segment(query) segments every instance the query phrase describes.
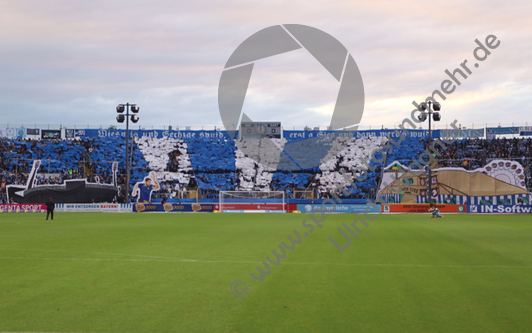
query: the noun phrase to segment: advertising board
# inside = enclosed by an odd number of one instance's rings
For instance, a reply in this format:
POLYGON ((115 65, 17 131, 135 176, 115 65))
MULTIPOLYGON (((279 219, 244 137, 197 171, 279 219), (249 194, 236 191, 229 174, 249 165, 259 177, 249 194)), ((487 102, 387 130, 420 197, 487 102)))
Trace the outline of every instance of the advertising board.
POLYGON ((45 129, 41 130, 41 138, 44 140, 56 140, 61 139, 61 130, 43 130, 45 129))
POLYGON ((195 203, 191 204, 175 203, 158 204, 142 203, 138 203, 133 205, 133 211, 136 212, 213 212, 215 208, 214 209, 214 204, 201 204, 195 203))
POLYGON ((494 134, 498 135, 511 134, 519 134, 519 132, 520 128, 518 127, 487 127, 486 130, 486 134, 494 134))
POLYGON ((381 209, 381 205, 377 205, 373 206, 372 205, 354 204, 336 204, 336 208, 331 204, 326 204, 322 206, 321 204, 298 204, 297 209, 303 213, 308 213, 312 212, 316 208, 324 210, 324 212, 331 213, 380 213, 382 208, 381 209))
POLYGON ((114 203, 106 204, 108 203, 102 204, 89 204, 67 203, 69 204, 61 203, 56 203, 55 211, 60 212, 132 212, 133 206, 132 204, 112 204, 114 203))
MULTIPOLYGON (((382 204, 383 213, 429 213, 429 204, 382 204)), ((466 205, 439 204, 436 204, 436 206, 440 211, 442 213, 466 213, 467 209, 466 205)))
POLYGON ((0 204, 0 213, 4 212, 8 213, 12 213, 37 212, 46 212, 46 205, 44 204, 0 204))
POLYGON ((468 205, 468 213, 495 213, 499 214, 504 213, 532 213, 532 205, 468 205))
MULTIPOLYGON (((283 204, 279 203, 280 204, 272 203, 274 204, 266 203, 257 203, 259 204, 253 203, 242 204, 230 203, 224 203, 222 207, 224 211, 283 211, 283 204)), ((214 204, 214 210, 220 211, 219 204, 214 204)), ((287 208, 285 204, 285 211, 287 208)))

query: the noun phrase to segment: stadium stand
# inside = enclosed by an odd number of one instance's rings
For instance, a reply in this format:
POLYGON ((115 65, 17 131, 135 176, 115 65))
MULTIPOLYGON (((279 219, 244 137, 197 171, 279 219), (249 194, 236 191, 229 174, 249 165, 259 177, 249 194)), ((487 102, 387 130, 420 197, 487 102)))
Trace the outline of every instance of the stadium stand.
MULTIPOLYGON (((425 149, 425 147, 422 140, 410 136, 406 136, 399 146, 394 146, 396 145, 391 145, 393 148, 392 152, 388 153, 387 157, 387 161, 393 162, 394 161, 398 161, 402 164, 409 165, 412 160, 417 158, 425 149)), ((415 165, 414 168, 418 168, 415 165)))
MULTIPOLYGON (((222 138, 185 138, 181 139, 140 137, 134 140, 132 145, 130 186, 141 180, 153 170, 161 181, 161 190, 155 196, 179 200, 180 191, 195 188, 200 189, 201 199, 216 200, 220 190, 285 191, 287 199, 296 199, 297 191, 311 191, 316 199, 329 197, 336 188, 335 184, 340 183, 350 193, 347 198, 354 199, 373 198, 380 181, 382 168, 389 162, 398 161, 405 165, 416 159, 427 146, 426 140, 408 136, 398 146, 394 146, 386 156, 374 156, 379 162, 370 161, 366 166, 362 161, 369 158, 374 150, 386 144, 386 137, 354 138, 336 138, 331 149, 333 156, 326 156, 320 167, 287 171, 278 171, 258 163, 246 156, 232 141, 222 138), (349 187, 346 178, 354 180, 354 168, 358 177, 354 187, 349 187)), ((0 202, 6 203, 5 185, 24 185, 34 159, 39 159, 43 162, 37 178, 37 184, 58 184, 67 179, 88 178, 91 182, 112 183, 111 165, 113 161, 119 161, 119 186, 125 183, 124 175, 125 137, 104 137, 99 138, 76 140, 39 140, 0 138, 0 183, 2 187, 0 202)), ((445 149, 439 148, 439 167, 458 166, 470 170, 483 166, 491 160, 499 158, 518 161, 525 169, 527 189, 532 187, 531 177, 532 165, 530 157, 532 150, 532 140, 525 138, 507 139, 461 139, 451 144, 445 149)), ((301 139, 277 140, 275 144, 288 150, 291 145, 301 139)), ((271 155, 272 162, 280 157, 271 155)))
MULTIPOLYGON (((438 146, 439 150, 442 155, 439 159, 440 166, 453 166, 462 167, 469 170, 473 170, 483 166, 488 163, 490 159, 499 159, 514 160, 520 163, 529 171, 531 170, 530 158, 532 151, 532 139, 522 138, 516 138, 508 139, 505 138, 501 139, 493 139, 489 140, 479 139, 463 139, 453 143, 444 150, 438 146)), ((425 140, 422 145, 427 146, 427 142, 425 140)))
POLYGON ((187 152, 187 145, 183 140, 179 139, 165 138, 153 138, 143 137, 141 138, 136 138, 135 142, 139 148, 141 155, 148 164, 148 170, 140 170, 137 178, 141 178, 146 175, 149 171, 155 171, 162 180, 166 181, 173 181, 188 186, 190 179, 190 174, 193 170, 191 161, 187 152))
POLYGON ((377 158, 383 160, 379 163, 375 163, 372 159, 370 162, 372 152, 384 145, 387 141, 385 137, 378 137, 374 138, 352 138, 345 147, 335 156, 329 159, 319 167, 321 171, 316 177, 318 181, 318 190, 323 196, 327 198, 331 197, 331 191, 336 191, 338 195, 343 196, 344 195, 335 190, 337 182, 341 184, 347 192, 352 192, 349 197, 361 199, 366 198, 371 196, 371 190, 376 188, 379 178, 381 170, 385 162, 385 156, 380 156, 377 158), (353 170, 357 168, 367 170, 365 178, 360 172, 356 173, 357 179, 365 179, 356 181, 356 189, 348 185, 356 179, 353 170), (369 160, 370 171, 363 163, 363 160, 369 160), (349 182, 344 177, 349 178, 349 182))

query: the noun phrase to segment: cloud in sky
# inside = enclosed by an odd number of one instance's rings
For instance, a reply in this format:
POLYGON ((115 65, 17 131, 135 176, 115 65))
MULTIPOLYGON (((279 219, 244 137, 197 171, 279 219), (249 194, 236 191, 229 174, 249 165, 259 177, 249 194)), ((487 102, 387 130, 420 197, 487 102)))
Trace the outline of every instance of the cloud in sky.
MULTIPOLYGON (((226 61, 238 45, 255 32, 269 26, 287 23, 305 24, 322 30, 337 38, 353 56, 361 72, 365 84, 366 104, 362 126, 392 127, 411 113, 413 100, 422 101, 448 77, 443 71, 456 69, 466 58, 473 73, 442 103, 443 122, 448 123, 457 118, 462 124, 497 125, 525 124, 530 118, 528 108, 532 99, 532 27, 529 23, 532 6, 528 1, 380 1, 363 2, 343 1, 199 1, 187 2, 165 1, 103 1, 77 2, 62 0, 40 1, 0 1, 0 124, 56 124, 84 126, 116 124, 114 108, 118 103, 135 102, 141 106, 140 126, 222 126, 217 104, 218 83, 226 61), (477 68, 471 66, 476 62, 472 54, 477 37, 482 43, 489 34, 496 35, 502 44, 477 68)), ((328 126, 339 84, 302 49, 256 62, 244 108, 246 112, 262 120, 281 120, 286 127, 328 126)))

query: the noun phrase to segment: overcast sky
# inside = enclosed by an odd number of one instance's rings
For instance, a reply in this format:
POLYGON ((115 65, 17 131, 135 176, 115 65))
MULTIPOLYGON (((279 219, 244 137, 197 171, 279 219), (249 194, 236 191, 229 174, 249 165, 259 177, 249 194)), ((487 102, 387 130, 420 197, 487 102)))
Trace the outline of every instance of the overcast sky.
MULTIPOLYGON (((532 2, 528 0, 506 1, 300 1, 148 1, 0 0, 0 127, 8 123, 12 127, 52 124, 81 127, 116 124, 116 104, 129 102, 140 104, 140 125, 147 128, 169 126, 203 126, 207 129, 222 125, 217 103, 218 83, 227 60, 238 45, 258 30, 277 24, 304 24, 323 30, 336 38, 347 48, 359 67, 364 83, 366 100, 362 128, 393 127, 411 114, 413 100, 422 101, 446 79, 445 69, 454 71, 465 59, 472 72, 442 103, 442 127, 456 119, 466 128, 485 126, 532 125, 531 111, 532 103, 532 2), (487 35, 495 35, 501 44, 481 63, 473 57, 477 39, 484 43, 487 35)), ((285 128, 308 126, 328 126, 340 84, 305 49, 300 50, 256 61, 243 110, 255 120, 282 121, 285 128)))

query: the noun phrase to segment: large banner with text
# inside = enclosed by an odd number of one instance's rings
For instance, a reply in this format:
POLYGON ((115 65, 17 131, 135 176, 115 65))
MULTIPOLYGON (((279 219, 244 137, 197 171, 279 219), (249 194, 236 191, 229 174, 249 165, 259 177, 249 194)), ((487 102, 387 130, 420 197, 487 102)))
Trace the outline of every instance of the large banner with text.
MULTIPOLYGON (((321 137, 329 135, 360 138, 383 137, 389 136, 393 138, 397 138, 405 133, 400 129, 383 129, 379 130, 340 131, 310 130, 283 130, 283 137, 289 141, 295 141, 321 137)), ((130 130, 130 137, 170 138, 175 139, 202 139, 215 138, 231 140, 226 131, 221 130, 130 130)), ((92 129, 70 129, 65 131, 67 138, 72 138, 76 137, 83 138, 126 138, 126 130, 92 129)), ((468 137, 475 138, 484 136, 484 129, 463 129, 459 131, 447 130, 435 130, 431 133, 433 138, 438 138, 442 136, 450 137, 468 137)), ((417 138, 424 138, 428 136, 428 130, 412 129, 408 126, 406 126, 409 136, 417 138)))
MULTIPOLYGON (((230 139, 226 131, 214 131, 200 130, 196 131, 188 130, 179 131, 171 130, 129 130, 129 134, 131 138, 138 137, 163 138, 182 139, 196 139, 211 138, 230 139)), ((126 130, 115 130, 93 129, 86 129, 84 130, 76 130, 75 135, 81 138, 126 138, 126 130)))

